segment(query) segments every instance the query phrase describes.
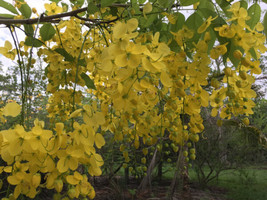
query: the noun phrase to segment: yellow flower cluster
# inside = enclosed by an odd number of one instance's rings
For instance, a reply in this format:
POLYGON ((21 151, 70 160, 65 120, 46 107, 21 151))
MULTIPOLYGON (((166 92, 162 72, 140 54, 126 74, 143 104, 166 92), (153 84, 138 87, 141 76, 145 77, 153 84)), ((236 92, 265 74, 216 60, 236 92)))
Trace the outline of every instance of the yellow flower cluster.
MULTIPOLYGON (((46 75, 48 79, 47 92, 51 93, 47 107, 51 123, 55 128, 51 130, 45 130, 43 122, 35 121, 35 125, 30 131, 25 131, 23 127, 18 125, 13 129, 0 131, 1 157, 8 164, 0 170, 8 173, 7 181, 15 186, 14 195, 16 199, 21 193, 33 199, 40 187, 45 187, 49 189, 54 189, 61 194, 65 183, 69 185, 67 195, 71 198, 79 198, 84 195, 94 199, 95 193, 85 174, 77 170, 82 165, 91 176, 99 176, 102 172, 100 168, 103 164, 103 160, 97 150, 105 145, 104 133, 108 132, 114 135, 115 142, 121 143, 120 149, 126 163, 130 163, 131 155, 128 150, 132 147, 141 150, 146 157, 150 146, 162 147, 162 138, 169 139, 174 152, 188 144, 199 141, 199 135, 204 129, 201 108, 212 105, 212 116, 220 115, 221 118, 230 118, 234 115, 248 115, 253 113, 252 108, 254 104, 252 100, 256 95, 250 86, 254 81, 254 74, 261 73, 258 59, 261 53, 267 51, 264 45, 265 37, 260 32, 264 29, 259 22, 252 31, 245 23, 249 18, 245 9, 237 1, 229 11, 233 14, 228 23, 214 29, 227 42, 211 47, 211 35, 208 28, 217 19, 210 17, 195 32, 184 25, 179 31, 172 33, 174 42, 179 47, 177 52, 171 51, 167 43, 160 41, 160 32, 139 34, 139 21, 135 18, 125 21, 118 21, 105 29, 100 26, 91 27, 84 34, 81 26, 82 22, 75 18, 59 23, 58 27, 58 34, 46 42, 50 49, 46 48, 39 49, 38 54, 45 56, 44 60, 48 65, 46 69, 46 75), (226 54, 237 62, 234 67, 230 62, 225 61, 224 76, 222 83, 214 77, 211 81, 212 91, 208 92, 205 88, 209 83, 209 77, 212 61, 226 54), (88 85, 90 78, 94 81, 95 89, 86 90, 91 97, 90 102, 82 103, 85 92, 84 87, 88 85), (189 49, 187 44, 197 34, 201 34, 202 38, 193 44, 193 48, 189 49), (45 183, 39 182, 44 175, 45 183)), ((14 59, 16 55, 8 41, 0 50, 5 56, 14 59)), ((49 16, 63 11, 53 3, 45 6, 49 16)), ((2 112, 6 115, 17 116, 17 112, 8 105, 2 112)), ((145 16, 152 11, 152 5, 148 2, 144 7, 143 12, 145 16)), ((143 157, 140 161, 145 165, 147 158, 143 157)), ((169 15, 169 20, 174 24, 175 20, 169 15)), ((112 20, 112 16, 106 16, 106 20, 112 20)), ((194 152, 191 158, 195 159, 194 152)), ((244 123, 248 124, 246 119, 244 123)))
MULTIPOLYGON (((102 172, 100 168, 104 163, 102 158, 96 151, 94 146, 100 148, 106 143, 103 137, 100 133, 96 133, 90 125, 86 124, 79 125, 76 121, 74 124, 74 130, 71 132, 65 132, 63 123, 56 123, 54 131, 43 129, 44 122, 35 120, 35 125, 31 131, 26 131, 22 126, 18 125, 13 129, 6 130, 0 132, 1 154, 2 159, 8 164, 1 168, 1 174, 3 171, 9 174, 7 178, 8 183, 15 186, 14 195, 15 200, 21 193, 30 198, 34 198, 38 192, 38 187, 45 187, 48 189, 54 189, 60 193, 64 184, 69 184, 68 196, 72 198, 77 198, 80 196, 87 196, 92 199, 95 195, 94 189, 88 181, 87 176, 80 174, 76 171, 79 165, 83 165, 91 176, 99 176, 102 172), (46 182, 41 184, 41 173, 46 182)), ((13 103, 9 103, 4 109, 4 114, 14 116, 18 114, 16 110, 12 109, 13 103)))

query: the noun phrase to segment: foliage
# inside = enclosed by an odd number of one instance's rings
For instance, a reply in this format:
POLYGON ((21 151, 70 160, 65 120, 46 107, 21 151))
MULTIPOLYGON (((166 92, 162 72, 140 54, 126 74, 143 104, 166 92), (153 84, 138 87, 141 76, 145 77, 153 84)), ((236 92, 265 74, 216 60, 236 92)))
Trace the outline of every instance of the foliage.
MULTIPOLYGON (((265 130, 260 127, 256 128, 256 122, 267 116, 264 109, 254 109, 254 113, 251 117, 251 125, 247 126, 244 121, 237 120, 239 119, 219 121, 217 123, 222 123, 222 126, 218 127, 215 122, 219 119, 209 117, 207 109, 203 115, 204 119, 205 130, 202 135, 203 137, 196 145, 197 158, 193 163, 193 167, 196 172, 199 184, 202 188, 207 187, 212 180, 217 180, 220 174, 224 171, 231 169, 242 169, 247 166, 255 164, 264 164, 266 157, 266 148, 262 147, 265 143, 260 141, 265 130), (255 116, 262 116, 262 118, 258 118, 255 116)), ((261 104, 257 104, 255 108, 259 107, 261 104)))
POLYGON ((13 41, 6 41, 4 47, 0 47, 0 53, 12 60, 17 59, 21 84, 21 103, 8 104, 1 110, 1 116, 17 116, 20 108, 20 122, 15 126, 0 132, 1 156, 4 162, 0 172, 6 174, 2 181, 9 184, 5 197, 18 198, 21 194, 33 199, 43 188, 56 190, 56 198, 79 198, 84 197, 95 198, 95 192, 87 177, 102 175, 101 167, 104 163, 102 150, 111 134, 122 154, 124 166, 138 177, 148 176, 156 155, 164 148, 169 148, 172 155, 176 155, 177 168, 186 165, 184 161, 194 160, 196 156, 193 147, 188 153, 188 148, 199 140, 199 135, 204 129, 201 108, 212 106, 211 116, 226 119, 237 117, 243 119, 244 124, 249 125, 247 116, 253 113, 255 93, 251 87, 255 80, 255 74, 261 74, 259 57, 266 51, 264 31, 264 27, 260 22, 261 7, 256 2, 248 8, 245 0, 231 4, 227 1, 164 1, 142 1, 108 0, 94 1, 72 0, 67 4, 57 0, 45 5, 46 13, 39 15, 35 8, 30 8, 25 0, 16 0, 14 6, 0 0, 0 6, 16 15, 1 18, 0 22, 9 28, 13 41), (46 91, 49 95, 47 109, 50 125, 46 127, 44 122, 36 119, 31 126, 29 110, 33 108, 31 94, 34 83, 31 78, 36 59, 34 52, 47 64, 43 78, 47 80, 46 91), (192 15, 186 19, 179 9, 193 5, 192 15), (18 28, 25 32, 25 41, 19 41, 17 35, 18 28), (214 70, 213 64, 219 59, 223 59, 223 65, 214 70), (33 14, 37 17, 29 19, 33 14), (227 17, 223 18, 221 12, 227 17), (137 156, 142 152, 142 157, 137 156))

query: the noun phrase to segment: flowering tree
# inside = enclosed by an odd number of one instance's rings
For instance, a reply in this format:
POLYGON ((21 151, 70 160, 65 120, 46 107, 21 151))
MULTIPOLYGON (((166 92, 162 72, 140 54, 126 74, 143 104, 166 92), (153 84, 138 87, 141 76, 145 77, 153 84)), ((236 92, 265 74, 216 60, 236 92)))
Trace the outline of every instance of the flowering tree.
MULTIPOLYGON (((67 3, 60 0, 51 0, 51 4, 45 4, 46 13, 38 13, 35 8, 30 8, 25 0, 16 0, 13 5, 1 0, 0 5, 12 14, 1 14, 0 23, 10 30, 13 41, 6 41, 4 47, 0 47, 0 53, 18 63, 21 86, 21 102, 11 102, 2 109, 0 115, 4 123, 6 116, 21 116, 17 126, 0 132, 0 138, 2 165, 0 172, 7 174, 2 179, 7 197, 17 199, 21 194, 33 199, 44 188, 54 190, 63 197, 75 198, 86 197, 93 199, 95 195, 94 189, 88 180, 88 176, 100 176, 102 172, 101 167, 104 163, 100 150, 106 143, 105 134, 112 134, 115 142, 119 144, 124 160, 123 166, 131 171, 139 172, 141 176, 149 177, 157 154, 164 146, 177 155, 177 174, 189 159, 195 160, 194 143, 199 141, 199 135, 204 129, 201 108, 211 106, 213 117, 218 115, 223 119, 229 119, 235 116, 241 118, 245 126, 249 124, 247 116, 253 113, 254 99, 257 94, 250 88, 255 79, 255 74, 261 74, 259 58, 266 50, 265 44, 264 26, 260 23, 261 9, 257 1, 249 7, 246 1, 231 3, 231 0, 179 0, 130 0, 105 0, 97 1, 71 0, 67 3), (48 81, 47 88, 49 99, 47 106, 50 120, 50 128, 45 128, 45 123, 36 119, 32 128, 28 122, 29 90, 34 84, 30 79, 37 55, 46 63, 44 79, 48 81), (131 153, 133 148, 144 155, 139 160, 131 153), (22 30, 25 34, 25 39, 20 42, 17 32, 22 30), (131 165, 131 158, 139 163, 136 171, 131 165), (191 14, 186 18, 183 13, 182 9, 191 9, 191 14), (82 101, 85 95, 90 95, 90 101, 82 101)), ((172 183, 171 194, 176 184, 176 176, 172 183)), ((143 187, 148 182, 144 178, 143 187)))

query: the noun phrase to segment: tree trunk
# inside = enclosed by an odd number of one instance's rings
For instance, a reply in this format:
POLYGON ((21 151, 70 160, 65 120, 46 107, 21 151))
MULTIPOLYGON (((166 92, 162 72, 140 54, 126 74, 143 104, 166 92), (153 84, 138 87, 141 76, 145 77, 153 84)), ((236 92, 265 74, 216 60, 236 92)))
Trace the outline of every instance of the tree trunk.
POLYGON ((168 195, 168 199, 172 200, 174 198, 172 198, 174 193, 177 186, 181 187, 183 183, 182 182, 183 180, 181 176, 183 163, 184 163, 184 157, 182 152, 182 148, 181 150, 180 148, 178 156, 176 163, 175 173, 170 186, 169 188, 168 195))
POLYGON ((125 180, 125 186, 126 184, 126 187, 129 182, 129 168, 127 168, 129 167, 125 168, 124 172, 125 180))
POLYGON ((160 161, 158 167, 158 176, 157 174, 159 182, 162 180, 162 171, 163 165, 163 161, 160 161))
POLYGON ((149 189, 151 189, 152 176, 152 172, 155 167, 156 163, 157 148, 156 150, 155 148, 154 154, 151 161, 147 171, 147 175, 143 178, 138 188, 139 191, 143 191, 143 190, 147 189, 148 184, 149 185, 149 189))

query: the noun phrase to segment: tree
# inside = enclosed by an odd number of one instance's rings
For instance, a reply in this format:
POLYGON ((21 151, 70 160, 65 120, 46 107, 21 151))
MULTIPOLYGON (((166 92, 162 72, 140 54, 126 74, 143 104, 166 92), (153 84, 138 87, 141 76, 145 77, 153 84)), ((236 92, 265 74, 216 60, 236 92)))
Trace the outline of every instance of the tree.
POLYGON ((171 0, 166 1, 158 0, 144 1, 108 0, 94 1, 72 0, 67 3, 57 0, 45 5, 46 13, 38 14, 35 8, 30 8, 24 0, 17 0, 14 5, 0 0, 0 6, 13 13, 2 15, 0 22, 9 28, 13 41, 6 41, 4 47, 0 47, 0 53, 9 58, 18 61, 21 98, 21 106, 14 102, 6 105, 2 110, 3 116, 21 116, 20 125, 0 132, 1 144, 1 156, 5 164, 3 181, 9 184, 6 195, 12 194, 17 199, 21 194, 33 199, 42 188, 55 189, 57 197, 79 198, 83 195, 93 199, 96 193, 88 180, 88 176, 98 176, 102 174, 101 167, 104 162, 100 150, 106 143, 105 136, 112 134, 120 149, 124 158, 123 166, 143 177, 143 184, 141 188, 145 188, 150 181, 150 176, 158 154, 162 149, 164 143, 168 143, 171 151, 176 154, 176 172, 170 188, 170 197, 174 192, 180 176, 189 159, 195 159, 195 151, 188 155, 188 144, 199 142, 199 134, 204 130, 203 120, 200 112, 203 107, 213 106, 211 115, 229 119, 234 115, 247 120, 246 116, 253 113, 255 93, 251 88, 255 74, 261 74, 259 58, 266 50, 265 43, 264 27, 260 22, 261 8, 257 2, 249 7, 246 1, 231 3, 233 1, 171 0), (35 119, 33 128, 27 120, 29 116, 28 111, 32 104, 29 99, 31 88, 35 83, 30 80, 35 63, 36 53, 46 64, 44 77, 47 81, 47 90, 49 97, 47 108, 50 125, 49 129, 44 129, 44 122, 35 119), (18 29, 25 33, 25 40, 19 41, 17 34, 18 29), (181 9, 192 9, 192 14, 186 18, 181 9), (214 70, 214 63, 220 58, 224 62, 214 70), (90 100, 86 102, 85 93, 89 93, 90 100), (145 155, 137 157, 141 152, 145 155), (207 91, 209 84, 212 89, 207 91))

